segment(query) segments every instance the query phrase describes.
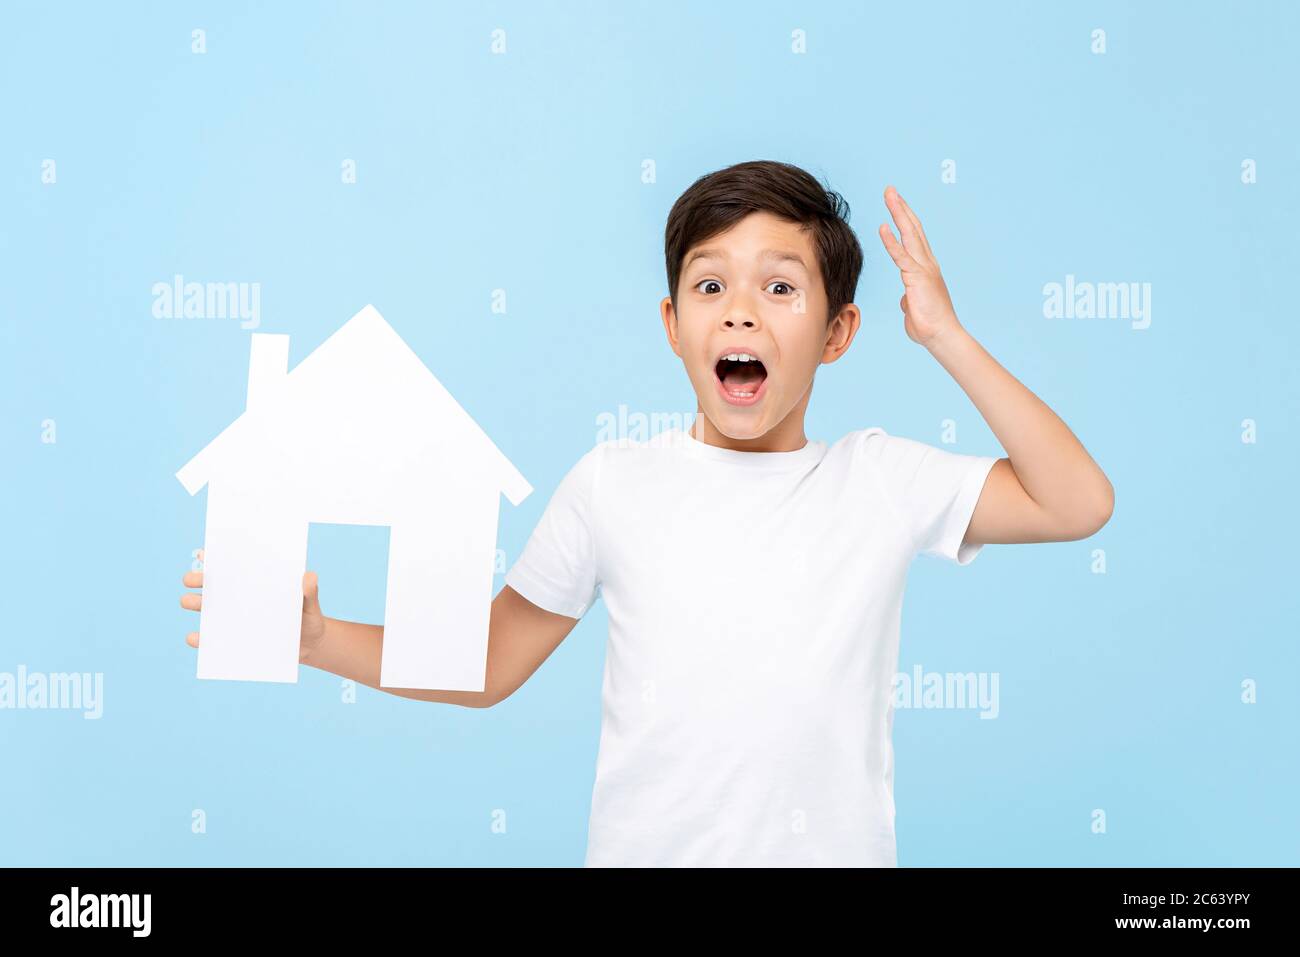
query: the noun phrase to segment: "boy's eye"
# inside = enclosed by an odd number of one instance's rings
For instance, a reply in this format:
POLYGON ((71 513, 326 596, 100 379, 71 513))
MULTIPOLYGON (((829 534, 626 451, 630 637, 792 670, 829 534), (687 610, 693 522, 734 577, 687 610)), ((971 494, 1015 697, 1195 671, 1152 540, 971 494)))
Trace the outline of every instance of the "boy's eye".
MULTIPOLYGON (((706 294, 709 294, 721 291, 721 285, 717 280, 711 279, 707 279, 699 282, 695 285, 696 290, 706 294), (700 288, 702 287, 717 287, 715 288, 700 288)), ((764 288, 782 287, 773 294, 785 296, 793 293, 794 287, 790 284, 783 281, 774 281, 764 288)))

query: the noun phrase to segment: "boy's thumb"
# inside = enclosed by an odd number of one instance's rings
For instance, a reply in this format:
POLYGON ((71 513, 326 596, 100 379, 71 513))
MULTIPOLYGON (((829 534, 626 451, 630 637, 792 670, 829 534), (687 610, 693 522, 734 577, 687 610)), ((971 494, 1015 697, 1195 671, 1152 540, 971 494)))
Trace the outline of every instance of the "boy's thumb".
POLYGON ((318 599, 318 579, 316 573, 310 571, 305 573, 303 581, 304 601, 304 612, 310 612, 321 613, 318 599))

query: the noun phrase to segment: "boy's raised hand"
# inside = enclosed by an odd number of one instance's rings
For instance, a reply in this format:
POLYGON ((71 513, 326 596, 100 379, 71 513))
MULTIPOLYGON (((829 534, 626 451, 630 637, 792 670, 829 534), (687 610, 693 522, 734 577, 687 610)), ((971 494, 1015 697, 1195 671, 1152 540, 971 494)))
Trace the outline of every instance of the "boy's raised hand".
MULTIPOLYGON (((303 581, 304 599, 300 643, 300 663, 305 662, 315 648, 319 646, 325 632, 325 620, 319 604, 317 575, 313 572, 306 572, 303 581)), ((202 594, 186 593, 180 599, 181 607, 200 612, 202 604, 202 594)), ((203 571, 191 571, 182 576, 182 583, 189 588, 203 588, 203 571)), ((186 641, 191 647, 197 648, 199 644, 199 631, 187 634, 186 641)), ((197 557, 202 560, 204 551, 198 550, 197 557)))
POLYGON ((885 189, 885 201, 902 238, 901 244, 887 224, 881 223, 879 233, 886 250, 900 271, 906 292, 899 302, 905 318, 905 330, 911 339, 923 345, 930 345, 940 334, 960 328, 947 288, 918 218, 892 185, 885 189))

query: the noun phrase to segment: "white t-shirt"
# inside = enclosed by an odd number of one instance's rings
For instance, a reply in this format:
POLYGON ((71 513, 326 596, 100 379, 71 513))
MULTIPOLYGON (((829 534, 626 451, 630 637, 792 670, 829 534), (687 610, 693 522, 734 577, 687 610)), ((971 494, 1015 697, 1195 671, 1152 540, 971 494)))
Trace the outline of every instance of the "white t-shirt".
POLYGON ((542 609, 580 619, 600 594, 608 607, 609 629, 602 693, 602 721, 585 865, 590 866, 897 866, 894 825, 891 687, 897 668, 902 597, 909 564, 920 551, 968 565, 982 546, 959 546, 995 457, 963 455, 870 428, 850 433, 829 447, 819 440, 789 452, 745 452, 708 445, 677 429, 642 443, 611 439, 587 452, 563 478, 505 583, 542 609))

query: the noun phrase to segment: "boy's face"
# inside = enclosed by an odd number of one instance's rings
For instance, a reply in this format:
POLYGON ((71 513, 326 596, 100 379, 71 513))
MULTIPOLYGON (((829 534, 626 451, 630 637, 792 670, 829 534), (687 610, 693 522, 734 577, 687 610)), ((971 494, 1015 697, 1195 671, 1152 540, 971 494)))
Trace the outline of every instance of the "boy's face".
POLYGON ((760 438, 778 427, 791 438, 802 439, 803 417, 817 365, 834 360, 847 349, 859 324, 856 307, 848 306, 827 325, 827 298, 811 233, 770 213, 756 211, 728 230, 702 242, 686 252, 681 270, 676 310, 667 296, 660 305, 672 349, 682 359, 704 414, 721 435, 740 441, 760 438))

